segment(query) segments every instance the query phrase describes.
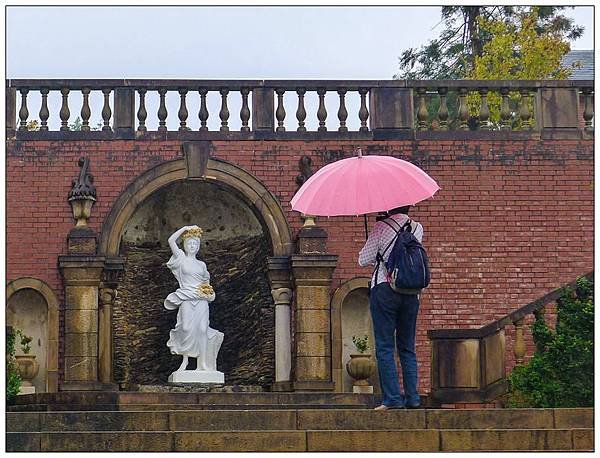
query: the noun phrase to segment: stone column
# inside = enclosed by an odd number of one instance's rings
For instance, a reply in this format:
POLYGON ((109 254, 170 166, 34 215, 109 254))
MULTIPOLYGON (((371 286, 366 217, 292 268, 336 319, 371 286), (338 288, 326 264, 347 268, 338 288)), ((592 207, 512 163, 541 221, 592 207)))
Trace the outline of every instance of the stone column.
POLYGON ((332 378, 331 353, 330 290, 332 275, 337 263, 337 255, 326 254, 326 243, 327 233, 318 226, 305 226, 300 231, 298 239, 298 254, 292 256, 292 268, 296 293, 294 351, 295 374, 294 390, 317 391, 334 391, 334 385, 332 378))
POLYGON ((271 292, 273 296, 275 308, 275 381, 272 387, 272 391, 292 391, 291 376, 292 359, 291 318, 291 311, 290 306, 292 295, 292 286, 290 265, 290 261, 289 257, 272 257, 268 259, 268 269, 270 282, 272 287, 271 292))
MULTIPOLYGON (((106 260, 99 292, 99 325, 98 350, 99 364, 99 380, 104 384, 108 384, 113 383, 112 369, 113 367, 112 311, 117 294, 118 281, 123 271, 124 258, 111 258, 106 260)), ((113 388, 117 389, 116 384, 113 388)))

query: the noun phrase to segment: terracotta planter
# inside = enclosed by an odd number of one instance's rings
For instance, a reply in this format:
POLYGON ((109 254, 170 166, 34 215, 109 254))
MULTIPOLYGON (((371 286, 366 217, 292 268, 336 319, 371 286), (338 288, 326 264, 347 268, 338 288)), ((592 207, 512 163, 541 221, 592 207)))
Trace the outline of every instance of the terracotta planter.
POLYGON ((353 386, 369 386, 368 378, 371 376, 375 368, 375 364, 370 354, 350 354, 350 360, 346 365, 347 373, 354 379, 353 386))
POLYGON ((39 364, 36 360, 36 355, 18 355, 15 357, 17 362, 19 371, 22 381, 22 386, 33 386, 32 380, 38 375, 39 369, 39 364))

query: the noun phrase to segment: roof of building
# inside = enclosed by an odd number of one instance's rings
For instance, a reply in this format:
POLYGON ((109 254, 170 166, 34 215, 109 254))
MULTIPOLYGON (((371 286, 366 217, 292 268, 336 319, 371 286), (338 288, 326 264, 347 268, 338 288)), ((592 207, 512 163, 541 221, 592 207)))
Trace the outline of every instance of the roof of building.
POLYGON ((572 50, 565 55, 562 60, 562 65, 571 69, 572 64, 577 64, 572 69, 572 74, 567 78, 570 80, 594 80, 594 50, 572 50))

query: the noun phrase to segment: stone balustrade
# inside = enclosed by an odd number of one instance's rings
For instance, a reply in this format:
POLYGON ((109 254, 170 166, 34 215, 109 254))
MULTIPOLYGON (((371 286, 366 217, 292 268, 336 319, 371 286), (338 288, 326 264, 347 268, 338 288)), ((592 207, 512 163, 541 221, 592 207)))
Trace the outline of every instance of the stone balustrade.
POLYGON ((564 136, 577 139, 593 133, 593 81, 451 80, 422 81, 402 80, 77 80, 22 80, 7 80, 6 105, 7 138, 28 139, 154 139, 299 139, 383 139, 440 136, 449 131, 453 136, 518 135, 564 136), (147 102, 150 96, 158 99, 158 109, 150 111, 147 102), (60 126, 54 130, 49 127, 50 116, 60 118, 60 126), (208 97, 220 97, 219 110, 207 103, 208 97), (177 110, 167 103, 167 97, 179 97, 177 110), (81 121, 75 133, 68 123, 77 117, 81 121), (49 104, 49 98, 60 96, 60 107, 49 104), (167 121, 178 118, 178 128, 169 128, 167 121), (199 108, 196 114, 187 107, 192 103, 199 108), (93 126, 90 121, 94 115, 101 121, 93 126), (218 128, 210 129, 209 122, 218 121, 218 128), (233 103, 240 108, 238 113, 231 113, 233 103), (240 127, 233 129, 230 124, 234 118, 240 127), (157 125, 155 130, 148 129, 149 121, 157 125), (36 96, 36 107, 31 106, 32 97, 36 96), (191 129, 192 120, 199 128, 191 129), (309 121, 317 128, 309 129, 309 121))
MULTIPOLYGON (((525 336, 527 330, 526 319, 531 314, 536 320, 544 317, 545 310, 551 304, 556 302, 562 294, 563 289, 559 288, 491 323, 480 328, 464 329, 450 329, 428 330, 428 336, 431 341, 432 354, 431 365, 431 401, 438 404, 451 403, 472 403, 491 402, 507 390, 506 369, 506 362, 511 356, 506 351, 506 331, 511 327, 514 335, 512 344, 512 359, 516 365, 524 364, 527 351, 525 336)), ((594 271, 585 275, 586 279, 593 280, 594 271)), ((576 280, 565 286, 576 289, 576 280)))

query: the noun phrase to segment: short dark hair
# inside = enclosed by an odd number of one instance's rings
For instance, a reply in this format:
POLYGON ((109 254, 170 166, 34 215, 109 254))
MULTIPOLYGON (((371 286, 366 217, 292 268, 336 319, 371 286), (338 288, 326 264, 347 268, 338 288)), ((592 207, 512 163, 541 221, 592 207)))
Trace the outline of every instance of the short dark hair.
POLYGON ((404 214, 408 214, 411 206, 409 205, 407 206, 397 207, 388 211, 388 214, 392 215, 396 214, 400 214, 400 213, 404 214))

